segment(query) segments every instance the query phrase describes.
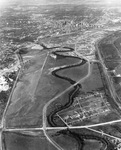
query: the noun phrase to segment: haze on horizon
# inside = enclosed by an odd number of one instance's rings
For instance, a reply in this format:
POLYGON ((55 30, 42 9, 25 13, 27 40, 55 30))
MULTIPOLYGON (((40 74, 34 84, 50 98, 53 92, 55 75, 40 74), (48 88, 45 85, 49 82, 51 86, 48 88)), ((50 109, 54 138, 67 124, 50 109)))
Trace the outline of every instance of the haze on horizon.
MULTIPOLYGON (((117 5, 121 4, 121 0, 27 0, 27 3, 37 3, 45 5, 52 4, 100 4, 113 5, 117 5)), ((19 2, 20 1, 24 3, 25 2, 26 4, 26 0, 16 0, 19 2)))
POLYGON ((33 4, 45 5, 60 4, 81 4, 79 5, 84 4, 97 4, 97 5, 99 4, 110 5, 108 6, 113 5, 111 6, 119 5, 117 6, 121 5, 121 0, 0 0, 0 8, 5 7, 7 5, 13 4, 14 3, 26 5, 27 4, 31 4, 35 5, 33 4))

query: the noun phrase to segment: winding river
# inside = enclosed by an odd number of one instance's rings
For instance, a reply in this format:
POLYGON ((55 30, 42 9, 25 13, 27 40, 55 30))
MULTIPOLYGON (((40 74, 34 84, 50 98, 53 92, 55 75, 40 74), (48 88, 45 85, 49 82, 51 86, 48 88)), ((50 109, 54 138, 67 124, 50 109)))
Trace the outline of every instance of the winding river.
MULTIPOLYGON (((63 75, 63 76, 58 74, 58 72, 59 72, 66 69, 71 68, 77 67, 80 66, 80 67, 86 63, 87 63, 87 60, 84 59, 76 56, 70 56, 65 53, 68 52, 73 52, 74 50, 73 48, 67 47, 63 47, 63 48, 67 49, 62 51, 58 50, 53 52, 52 53, 58 57, 59 56, 65 58, 65 57, 69 57, 75 59, 73 58, 80 60, 77 63, 64 66, 65 67, 60 67, 60 68, 53 71, 52 74, 54 76, 57 78, 59 78, 67 81, 72 85, 73 85, 77 82, 72 79, 68 77, 63 75)), ((68 130, 64 130, 59 132, 59 133, 64 135, 64 134, 69 136, 75 139, 76 139, 76 140, 78 144, 78 150, 83 150, 85 144, 84 141, 85 139, 92 140, 92 139, 95 140, 102 142, 103 144, 107 146, 106 150, 107 149, 108 150, 108 149, 112 150, 110 143, 102 137, 97 137, 99 136, 89 134, 89 135, 85 133, 86 134, 77 133, 69 129, 68 130)), ((64 105, 60 106, 62 107, 57 108, 53 111, 47 116, 48 123, 53 127, 57 127, 58 125, 55 120, 56 119, 55 117, 58 112, 62 110, 66 109, 72 105, 74 101, 74 99, 77 95, 81 87, 82 87, 81 84, 76 84, 78 85, 74 86, 70 93, 67 95, 69 95, 68 102, 64 105)))
MULTIPOLYGON (((87 60, 74 56, 64 55, 64 53, 68 52, 72 52, 75 50, 72 48, 66 47, 62 47, 68 49, 68 50, 61 51, 57 51, 53 52, 54 55, 64 57, 62 58, 69 57, 74 59, 79 59, 79 62, 71 65, 68 65, 62 68, 57 69, 52 72, 52 75, 56 77, 67 81, 72 85, 76 83, 77 82, 72 79, 68 77, 64 76, 60 76, 58 73, 59 71, 64 70, 70 68, 72 68, 84 65, 87 61, 87 60)), ((57 126, 55 127, 59 126, 55 123, 54 118, 54 117, 56 114, 58 112, 71 106, 74 100, 74 98, 78 92, 81 87, 81 84, 77 84, 72 90, 69 94, 69 101, 64 105, 57 109, 56 109, 50 113, 48 117, 47 116, 49 124, 54 127, 57 126)))

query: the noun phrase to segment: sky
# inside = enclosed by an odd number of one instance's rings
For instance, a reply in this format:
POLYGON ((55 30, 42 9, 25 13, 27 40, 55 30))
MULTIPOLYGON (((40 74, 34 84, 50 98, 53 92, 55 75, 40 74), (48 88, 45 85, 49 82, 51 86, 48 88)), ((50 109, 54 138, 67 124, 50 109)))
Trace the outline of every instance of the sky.
POLYGON ((28 4, 26 3, 30 4, 34 4, 38 3, 42 5, 51 4, 101 4, 112 5, 116 5, 121 4, 121 0, 0 0, 0 7, 3 7, 10 4, 10 3, 14 1, 20 3, 18 2, 25 4, 23 3, 28 4))

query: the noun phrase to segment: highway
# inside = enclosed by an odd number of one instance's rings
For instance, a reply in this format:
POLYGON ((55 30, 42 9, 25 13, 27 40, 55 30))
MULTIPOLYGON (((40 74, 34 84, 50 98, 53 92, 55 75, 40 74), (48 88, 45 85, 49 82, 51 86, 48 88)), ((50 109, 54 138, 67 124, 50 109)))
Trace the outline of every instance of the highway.
POLYGON ((22 65, 22 67, 19 69, 16 79, 12 88, 12 90, 10 94, 5 108, 3 113, 1 122, 0 129, 1 130, 0 133, 0 145, 1 149, 0 150, 2 150, 2 133, 6 127, 5 126, 5 119, 6 113, 8 109, 9 105, 11 101, 11 98, 17 83, 19 78, 19 76, 23 68, 23 63, 21 60, 21 56, 18 54, 16 54, 16 55, 18 59, 19 64, 22 65))
POLYGON ((109 91, 110 91, 111 96, 113 99, 115 103, 115 106, 114 107, 119 110, 117 111, 121 113, 121 111, 120 107, 121 109, 121 104, 118 102, 117 101, 118 97, 115 91, 115 89, 112 83, 111 78, 108 73, 108 71, 101 56, 100 51, 98 47, 98 46, 100 42, 101 41, 98 41, 95 46, 96 46, 96 47, 98 54, 99 59, 102 66, 103 72, 105 76, 105 78, 107 82, 109 91))
POLYGON ((9 103, 10 105, 11 98, 15 88, 18 81, 19 76, 23 68, 23 65, 24 65, 22 59, 21 61, 21 56, 18 54, 16 54, 17 57, 20 65, 22 66, 19 70, 17 75, 16 79, 12 88, 12 90, 8 99, 8 101, 6 105, 5 110, 4 110, 1 122, 1 127, 0 125, 1 128, 5 128, 5 116, 8 109, 9 103))
MULTIPOLYGON (((43 110, 43 125, 42 129, 44 133, 44 134, 48 140, 48 141, 52 143, 56 148, 61 150, 61 149, 58 144, 54 142, 52 138, 48 135, 47 130, 49 129, 51 130, 52 128, 51 127, 47 127, 46 118, 46 114, 48 106, 60 96, 70 89, 71 88, 79 83, 83 80, 84 80, 88 77, 90 76, 91 70, 90 62, 87 60, 89 64, 88 73, 88 75, 86 76, 78 82, 71 86, 66 90, 65 91, 58 95, 47 103, 44 107, 43 110)), ((104 75, 105 80, 106 79, 108 86, 111 96, 112 97, 114 102, 113 101, 114 105, 113 108, 114 108, 120 112, 121 114, 120 106, 119 102, 118 104, 116 97, 117 99, 117 96, 114 88, 112 82, 111 84, 110 75, 109 77, 108 72, 106 68, 103 60, 101 56, 100 51, 98 47, 98 45, 100 41, 97 41, 96 45, 95 46, 98 53, 99 61, 102 67, 104 75)), ((109 124, 118 123, 116 122, 121 122, 121 119, 117 120, 116 120, 102 123, 90 125, 82 126, 73 126, 65 127, 66 130, 67 128, 72 129, 90 128, 91 127, 101 126, 109 124)), ((80 56, 79 54, 76 50, 75 48, 75 53, 79 56, 80 56)), ((61 128, 65 129, 63 127, 58 127, 57 129, 60 129, 61 131, 61 128)), ((53 127, 53 129, 56 129, 56 128, 57 127, 53 127)))

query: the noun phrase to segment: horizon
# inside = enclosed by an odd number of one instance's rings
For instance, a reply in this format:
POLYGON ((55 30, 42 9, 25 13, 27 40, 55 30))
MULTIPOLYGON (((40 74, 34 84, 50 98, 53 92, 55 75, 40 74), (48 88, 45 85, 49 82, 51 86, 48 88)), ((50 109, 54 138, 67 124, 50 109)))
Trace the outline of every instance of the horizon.
POLYGON ((90 5, 105 5, 109 6, 114 5, 112 6, 117 5, 121 5, 121 1, 119 0, 100 0, 102 1, 98 0, 90 0, 92 1, 88 0, 73 0, 75 1, 71 0, 60 0, 62 1, 58 0, 26 0, 28 1, 22 0, 0 0, 0 7, 3 7, 7 5, 15 3, 20 4, 26 5, 26 4, 30 5, 28 4, 32 5, 33 4, 37 5, 35 4, 44 5, 50 5, 59 4, 57 5, 62 4, 70 4, 74 5, 72 4, 81 5, 85 5, 83 4, 90 5))

